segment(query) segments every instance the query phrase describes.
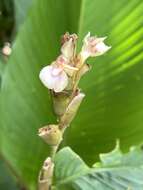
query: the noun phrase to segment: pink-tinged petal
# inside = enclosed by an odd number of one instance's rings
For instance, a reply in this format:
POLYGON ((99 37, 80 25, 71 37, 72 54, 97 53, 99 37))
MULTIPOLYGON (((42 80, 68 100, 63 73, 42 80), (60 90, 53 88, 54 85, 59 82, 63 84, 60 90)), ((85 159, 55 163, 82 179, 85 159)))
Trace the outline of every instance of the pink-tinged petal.
POLYGON ((103 54, 111 48, 111 47, 108 46, 104 44, 104 39, 105 41, 106 37, 97 38, 97 37, 90 36, 90 31, 85 37, 83 41, 83 45, 82 50, 80 54, 83 61, 84 61, 89 57, 93 57, 98 56, 103 54))
POLYGON ((69 60, 67 59, 62 55, 60 55, 57 59, 55 63, 56 66, 57 64, 58 69, 58 71, 60 67, 62 71, 63 70, 70 76, 72 76, 74 72, 78 70, 78 68, 71 66, 69 60))
POLYGON ((78 72, 78 68, 65 64, 62 66, 64 66, 64 70, 69 76, 73 76, 73 75, 77 70, 78 72))
POLYGON ((110 47, 106 45, 102 42, 101 42, 96 45, 96 49, 99 54, 102 54, 109 50, 111 47, 110 47))
POLYGON ((51 65, 49 66, 47 66, 43 68, 40 72, 39 77, 41 81, 44 85, 45 86, 50 89, 53 89, 53 75, 52 77, 53 66, 51 65))
POLYGON ((61 40, 62 44, 61 53, 62 53, 64 57, 65 57, 69 60, 74 56, 75 48, 76 48, 76 44, 78 37, 76 34, 72 34, 70 35, 67 31, 62 37, 62 42, 61 40))
POLYGON ((68 64, 69 62, 69 61, 65 56, 61 54, 62 55, 58 56, 58 58, 56 60, 56 65, 61 66, 64 64, 68 64))
POLYGON ((59 68, 59 71, 57 66, 56 68, 56 65, 52 64, 54 65, 47 66, 43 68, 40 72, 40 73, 39 77, 42 82, 46 87, 55 91, 56 92, 60 92, 64 90, 68 84, 68 77, 64 71, 59 68), (53 72, 54 70, 54 74, 53 72))
POLYGON ((62 67, 58 67, 54 66, 53 67, 51 74, 54 76, 57 76, 62 72, 63 68, 62 67))
POLYGON ((63 71, 60 73, 61 74, 56 77, 54 77, 53 85, 54 83, 53 88, 56 93, 57 91, 57 93, 62 91, 67 87, 68 83, 68 78, 67 74, 63 71))
POLYGON ((73 41, 71 37, 69 40, 64 43, 61 49, 61 53, 68 59, 71 59, 74 54, 74 46, 75 46, 73 41))
POLYGON ((90 37, 90 33, 89 31, 85 37, 84 36, 83 42, 84 44, 88 44, 88 40, 90 37))
POLYGON ((89 56, 90 58, 90 53, 87 51, 81 51, 81 53, 80 54, 83 61, 84 62, 89 56))

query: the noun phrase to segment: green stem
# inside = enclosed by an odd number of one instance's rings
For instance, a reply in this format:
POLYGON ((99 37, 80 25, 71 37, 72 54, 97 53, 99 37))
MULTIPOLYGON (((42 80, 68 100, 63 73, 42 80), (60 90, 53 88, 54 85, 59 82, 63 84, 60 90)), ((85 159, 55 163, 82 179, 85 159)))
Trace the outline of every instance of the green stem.
MULTIPOLYGON (((72 91, 70 100, 68 106, 71 103, 75 95, 76 89, 77 89, 80 78, 80 70, 81 70, 83 66, 82 64, 79 70, 74 77, 74 83, 72 91)), ((55 190, 53 188, 55 187, 51 185, 53 184, 53 182, 54 168, 53 168, 50 179, 46 178, 48 179, 44 178, 44 180, 46 180, 47 183, 48 181, 49 179, 50 181, 50 186, 48 183, 44 184, 47 186, 41 186, 43 187, 38 189, 41 190, 46 190, 47 187, 47 190, 55 190)), ((50 157, 52 161, 52 163, 54 163, 55 157, 58 149, 60 145, 61 141, 56 145, 55 146, 51 146, 51 150, 50 157)), ((61 131, 62 135, 62 137, 65 131, 68 126, 69 125, 63 125, 65 124, 61 122, 61 119, 62 115, 59 119, 59 127, 61 131)), ((47 175, 45 171, 44 172, 43 176, 46 176, 47 175)), ((65 113, 63 115, 67 113, 65 111, 65 113)))
POLYGON ((81 77, 80 74, 81 71, 84 65, 83 63, 82 63, 78 71, 75 75, 73 81, 74 79, 73 91, 72 89, 73 93, 72 91, 72 97, 71 95, 72 99, 78 87, 79 82, 81 77))
MULTIPOLYGON (((55 156, 59 147, 59 146, 61 142, 61 140, 56 146, 52 146, 51 149, 51 155, 50 153, 52 161, 54 163, 55 156)), ((49 190, 54 190, 55 189, 53 185, 52 187, 53 181, 54 167, 53 170, 51 181, 51 187, 50 185, 49 190)))
POLYGON ((54 162, 54 159, 57 151, 60 144, 60 142, 58 145, 54 146, 51 147, 51 155, 50 153, 52 161, 54 162))

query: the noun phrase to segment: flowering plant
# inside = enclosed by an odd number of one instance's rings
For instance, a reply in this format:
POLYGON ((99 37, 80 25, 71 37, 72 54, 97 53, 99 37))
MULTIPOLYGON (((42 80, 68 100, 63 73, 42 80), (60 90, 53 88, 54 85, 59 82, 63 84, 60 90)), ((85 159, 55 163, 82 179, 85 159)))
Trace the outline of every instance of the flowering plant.
POLYGON ((76 48, 78 36, 75 34, 70 35, 69 33, 65 33, 62 37, 61 43, 62 41, 61 53, 56 60, 49 65, 43 68, 40 72, 39 77, 42 82, 47 88, 51 90, 51 94, 53 99, 53 105, 56 116, 57 114, 57 119, 58 123, 56 124, 48 125, 39 129, 39 135, 46 143, 50 145, 52 150, 51 153, 51 157, 48 157, 45 162, 40 173, 39 180, 39 189, 51 189, 52 185, 52 180, 54 169, 54 161, 56 153, 63 138, 63 134, 65 130, 70 124, 74 118, 79 107, 85 95, 78 86, 78 84, 81 78, 91 67, 85 61, 90 57, 95 57, 103 54, 108 51, 112 47, 105 45, 104 40, 107 38, 99 38, 91 36, 89 32, 86 36, 83 41, 83 45, 80 53, 76 55, 76 48))
POLYGON ((142 50, 142 1, 136 1, 112 1, 112 7, 110 1, 92 0, 77 1, 71 0, 0 0, 0 7, 0 128, 0 189, 16 189, 33 190, 37 189, 37 178, 40 190, 143 190, 143 154, 141 145, 143 137, 142 117, 143 113, 142 82, 143 61, 142 50), (111 48, 105 44, 106 37, 91 36, 89 32, 84 36, 88 30, 99 35, 107 34, 109 42, 114 47, 103 56, 96 58, 111 48), (105 154, 99 153, 110 151, 114 146, 116 139, 120 140, 122 149, 126 152, 131 145, 139 145, 130 148, 129 152, 123 153, 120 149, 120 144, 118 140, 114 150, 105 154), (67 30, 79 35, 66 33, 61 40, 61 47, 59 52, 59 37, 67 30), (11 169, 11 173, 1 165, 1 161, 11 169), (11 184, 11 180, 7 176, 11 177, 15 187, 11 184), (81 36, 84 37, 81 45, 81 36))

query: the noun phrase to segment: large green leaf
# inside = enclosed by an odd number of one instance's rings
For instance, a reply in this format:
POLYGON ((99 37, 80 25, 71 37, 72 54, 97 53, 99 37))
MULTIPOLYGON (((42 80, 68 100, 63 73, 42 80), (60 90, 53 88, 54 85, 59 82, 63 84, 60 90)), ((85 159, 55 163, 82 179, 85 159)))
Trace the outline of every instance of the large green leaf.
POLYGON ((50 63, 59 53, 60 36, 66 31, 79 33, 80 39, 90 30, 92 34, 105 35, 109 36, 108 44, 113 46, 112 50, 104 56, 88 62, 93 64, 93 68, 90 73, 85 76, 81 83, 81 87, 86 93, 86 97, 80 111, 68 132, 63 144, 68 144, 88 162, 92 163, 100 152, 106 151, 112 147, 116 138, 121 138, 121 145, 124 149, 128 148, 131 144, 141 143, 143 136, 142 119, 143 113, 142 109, 143 103, 142 93, 143 89, 142 81, 143 67, 142 63, 143 57, 142 49, 143 45, 142 36, 143 31, 142 26, 142 13, 143 3, 141 0, 131 1, 127 3, 123 0, 120 1, 116 0, 112 2, 112 7, 110 0, 84 0, 80 1, 72 0, 43 0, 37 1, 30 11, 29 17, 25 22, 20 31, 13 49, 13 53, 10 59, 4 75, 2 86, 1 103, 2 110, 0 114, 1 120, 0 146, 4 156, 6 157, 30 189, 35 189, 35 185, 38 172, 44 159, 49 152, 42 141, 36 136, 38 128, 48 123, 55 121, 53 114, 51 113, 50 98, 47 91, 41 84, 38 78, 39 71, 45 65, 50 63))
MULTIPOLYGON (((23 24, 26 17, 32 4, 32 0, 24 1, 26 0, 14 0, 14 3, 13 0, 2 0, 0 3, 0 9, 1 13, 0 18, 0 38, 3 38, 1 39, 0 40, 0 44, 2 43, 2 47, 4 45, 4 41, 10 41, 12 35, 13 37, 13 42, 14 40, 14 33, 17 32, 18 28, 23 24), (11 34, 12 32, 13 34, 13 35, 11 34), (2 39, 2 42, 1 41, 2 39)), ((4 70, 7 65, 6 63, 8 62, 8 57, 4 57, 1 53, 0 56, 0 86, 1 88, 2 74, 4 74, 4 70)))
POLYGON ((44 159, 48 154, 49 151, 37 134, 38 128, 54 121, 54 117, 52 113, 50 99, 47 89, 43 87, 38 77, 40 70, 44 65, 48 64, 55 58, 58 53, 60 37, 66 30, 70 30, 67 17, 63 13, 64 8, 65 10, 66 2, 62 5, 58 0, 54 1, 50 1, 44 0, 42 1, 37 1, 32 10, 31 15, 27 20, 22 28, 20 33, 13 47, 13 51, 3 77, 1 99, 1 120, 0 145, 2 153, 7 159, 18 174, 28 186, 31 189, 35 189, 35 185, 37 181, 38 172, 44 159))
POLYGON ((102 1, 98 0, 83 0, 81 5, 79 26, 78 33, 81 39, 90 30, 92 34, 96 34, 100 36, 108 36, 107 43, 112 46, 112 49, 105 55, 96 59, 92 59, 88 61, 93 67, 91 71, 85 76, 80 85, 86 95, 86 97, 81 107, 80 111, 68 132, 65 144, 68 144, 88 162, 92 164, 98 153, 112 149, 116 138, 121 138, 121 146, 125 151, 131 145, 140 143, 143 139, 143 128, 142 124, 143 112, 143 63, 143 14, 143 2, 140 0, 127 2, 124 0, 119 1, 117 0, 113 1, 107 0, 102 1))
POLYGON ((17 30, 24 22, 27 15, 28 14, 33 2, 35 1, 33 0, 14 0, 15 10, 15 26, 17 30))
POLYGON ((118 146, 113 151, 107 154, 100 154, 101 163, 96 163, 94 168, 90 168, 85 164, 81 158, 68 147, 64 148, 57 153, 55 161, 56 165, 55 166, 55 177, 56 179, 55 186, 57 189, 61 189, 66 186, 69 185, 73 187, 77 190, 128 190, 126 189, 135 190, 142 190, 143 184, 143 151, 138 147, 132 147, 129 153, 123 154, 118 146))
POLYGON ((3 72, 4 66, 3 62, 0 60, 0 76, 1 76, 3 72))
POLYGON ((19 188, 18 186, 16 177, 12 175, 12 171, 11 173, 10 171, 7 167, 7 166, 3 160, 2 160, 0 156, 0 189, 5 190, 18 190, 19 188))

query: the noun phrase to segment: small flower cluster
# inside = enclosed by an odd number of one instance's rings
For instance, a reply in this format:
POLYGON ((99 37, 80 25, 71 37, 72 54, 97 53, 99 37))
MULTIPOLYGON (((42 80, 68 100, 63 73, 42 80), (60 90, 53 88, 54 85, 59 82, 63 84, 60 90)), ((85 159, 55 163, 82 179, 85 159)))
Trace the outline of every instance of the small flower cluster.
POLYGON ((76 115, 80 105, 84 98, 85 94, 81 92, 78 86, 80 79, 90 68, 88 64, 86 64, 86 60, 90 57, 95 57, 103 54, 108 51, 111 47, 104 44, 105 37, 103 38, 99 38, 90 36, 90 32, 86 35, 83 41, 83 45, 81 50, 78 54, 76 53, 77 39, 78 39, 76 34, 72 34, 66 33, 62 38, 61 43, 62 41, 61 53, 54 62, 47 66, 42 69, 39 76, 42 82, 50 91, 52 96, 53 102, 53 106, 56 116, 57 114, 57 119, 58 123, 45 126, 39 129, 38 135, 49 145, 51 146, 52 151, 51 156, 45 161, 40 173, 39 182, 41 189, 51 189, 52 180, 54 168, 54 157, 63 138, 63 134, 65 130, 70 124, 76 115))
POLYGON ((62 37, 62 40, 61 55, 58 56, 56 60, 49 65, 43 68, 40 73, 39 77, 42 82, 47 88, 52 90, 56 93, 59 93, 63 91, 68 89, 72 90, 79 79, 79 78, 84 72, 86 64, 85 62, 89 57, 93 57, 101 55, 108 51, 111 47, 106 45, 105 45, 104 41, 106 37, 99 38, 91 36, 89 32, 85 37, 83 41, 83 45, 80 53, 76 54, 77 35, 75 34, 69 35, 71 34, 67 33, 62 37))

